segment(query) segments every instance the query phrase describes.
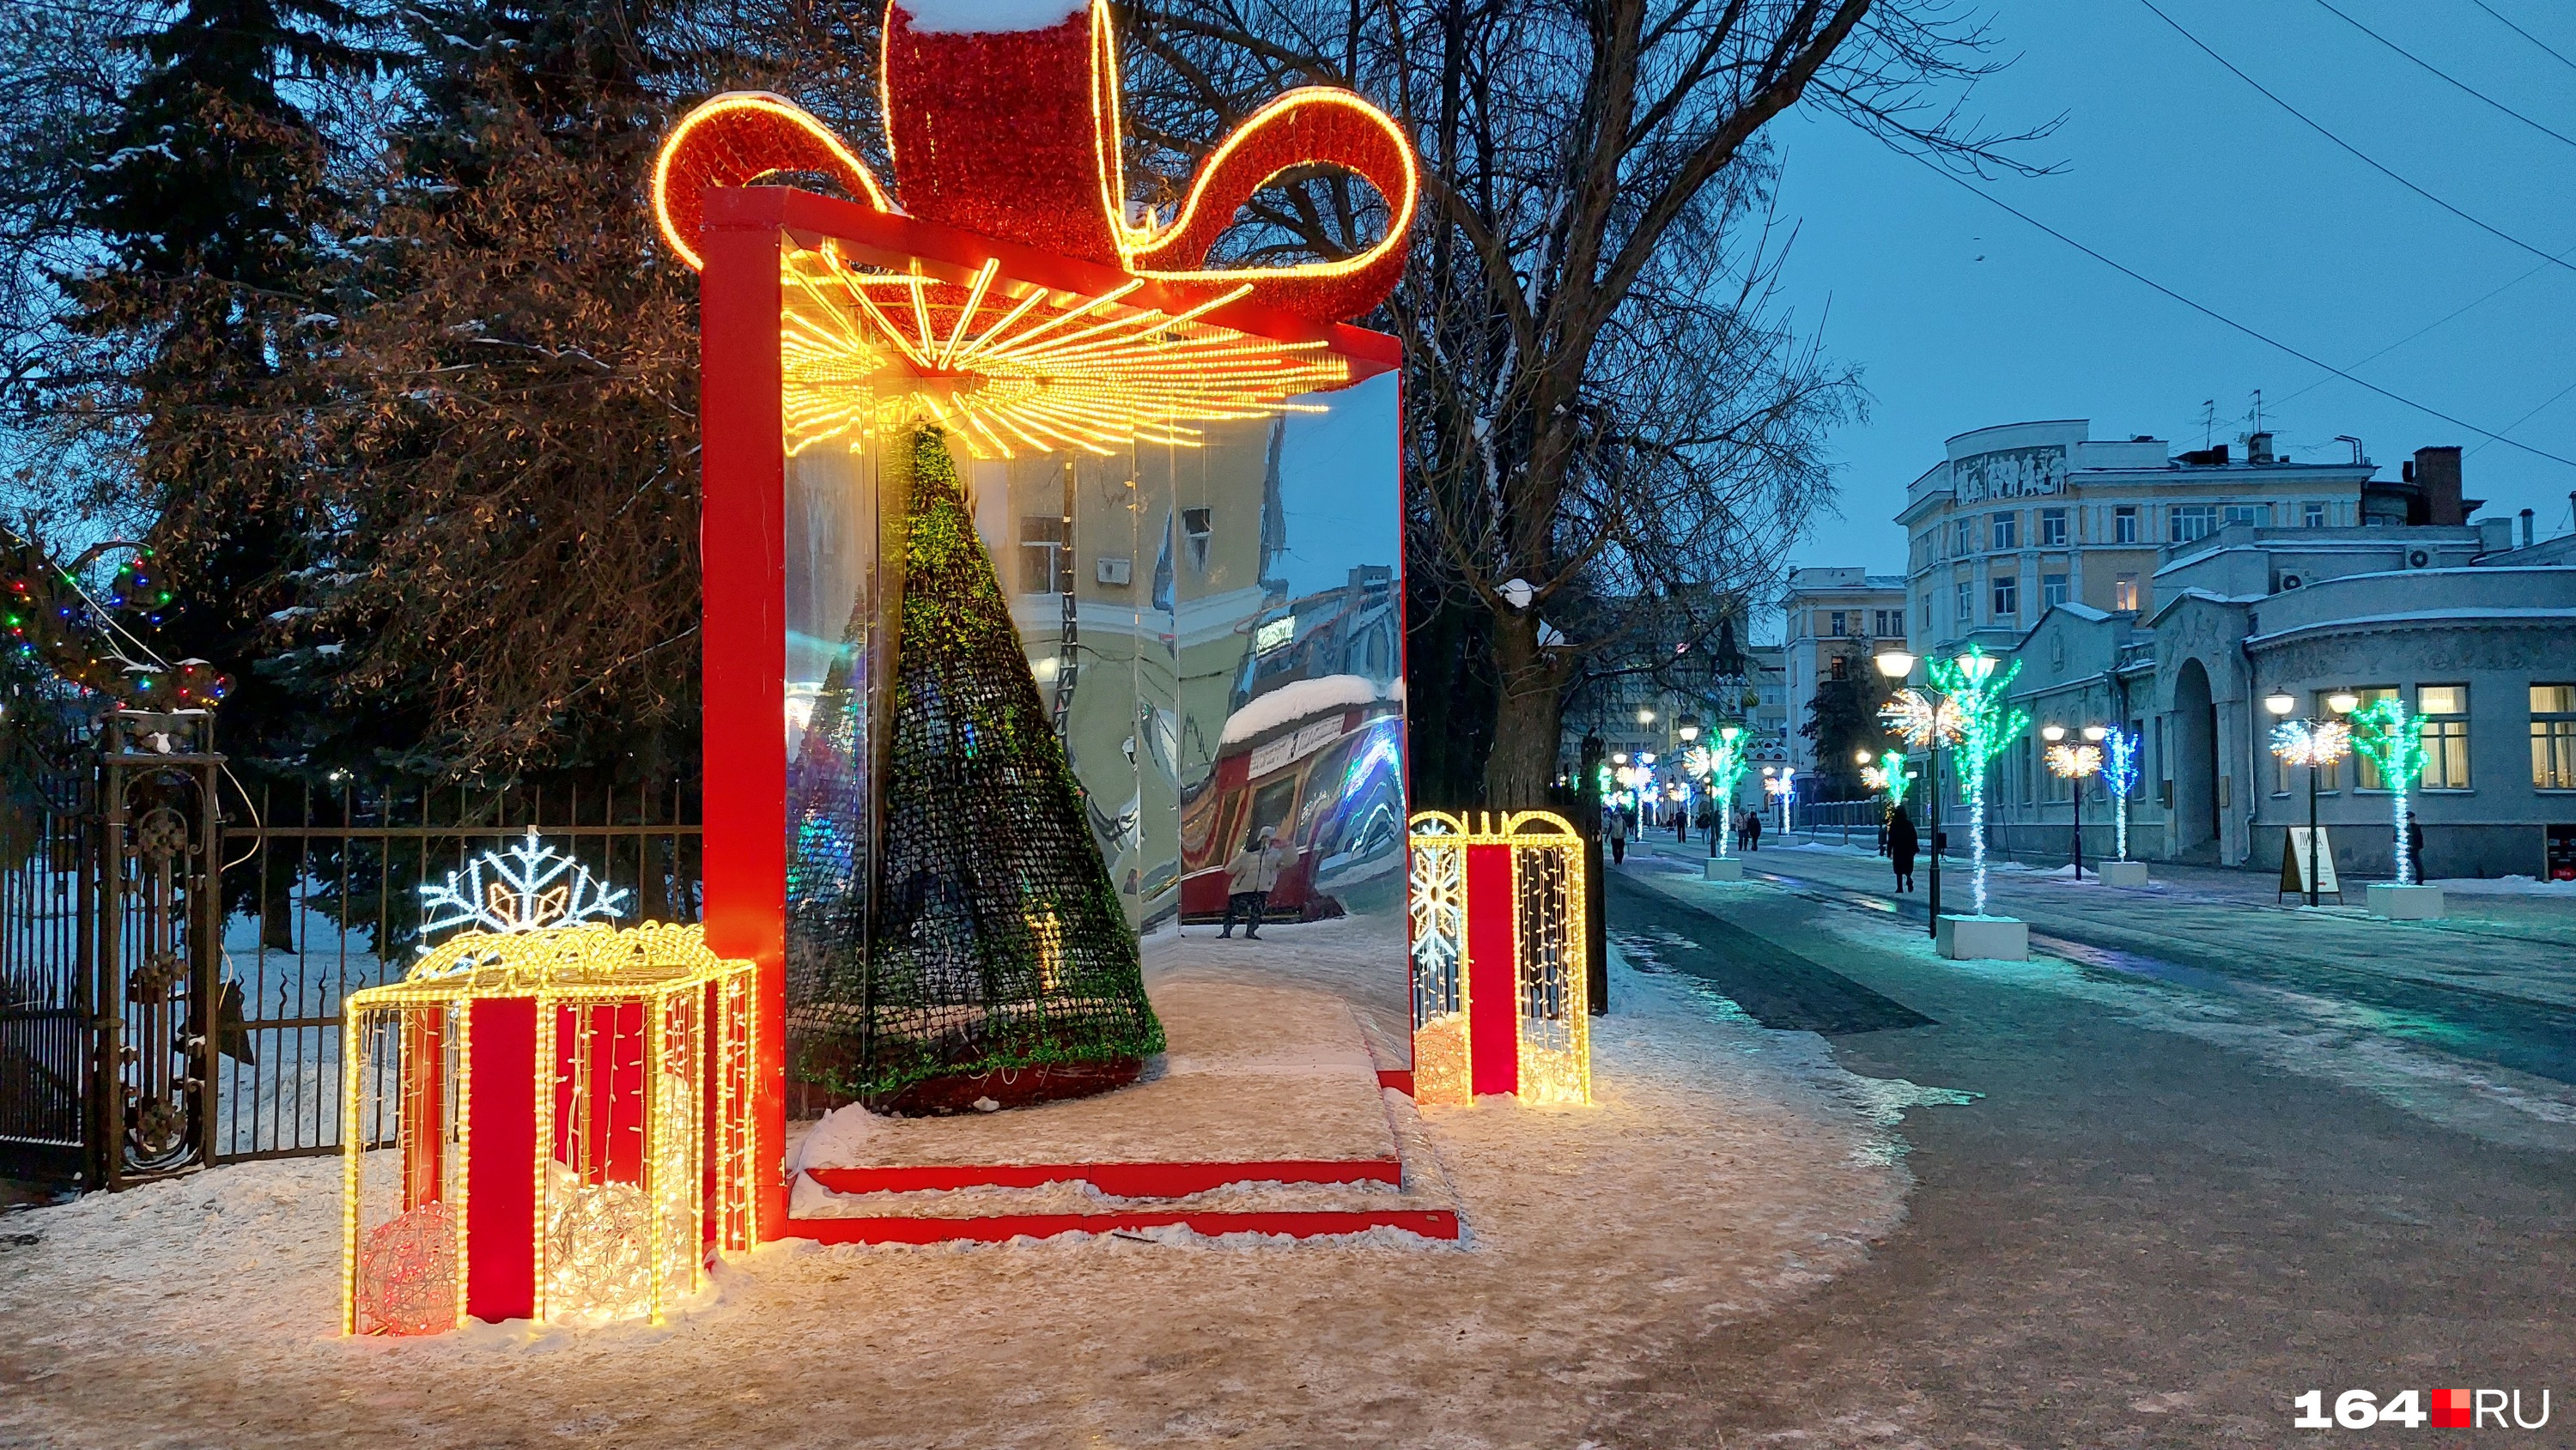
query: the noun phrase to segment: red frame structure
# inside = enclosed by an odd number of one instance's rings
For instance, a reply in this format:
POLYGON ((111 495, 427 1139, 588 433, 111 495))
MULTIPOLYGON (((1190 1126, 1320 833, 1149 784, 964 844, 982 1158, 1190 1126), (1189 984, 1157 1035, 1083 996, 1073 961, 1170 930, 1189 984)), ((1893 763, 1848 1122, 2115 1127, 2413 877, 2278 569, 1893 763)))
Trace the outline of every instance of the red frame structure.
MULTIPOLYGON (((1073 294, 1098 296, 1135 280, 1116 268, 1002 242, 902 215, 782 187, 708 188, 698 246, 701 257, 701 371, 705 821, 704 918, 707 946, 718 955, 756 962, 752 1121, 756 1238, 784 1237, 788 1218, 784 1157, 786 816, 787 763, 779 720, 785 687, 785 445, 783 440, 780 249, 783 236, 816 246, 828 238, 849 261, 964 282, 991 261, 1008 277, 1073 294)), ((1402 357, 1396 338, 1342 324, 1319 324, 1245 299, 1201 313, 1202 321, 1276 341, 1319 342, 1348 364, 1354 382, 1396 368, 1402 357)), ((1124 301, 1179 312, 1202 302, 1202 292, 1148 280, 1124 301)))

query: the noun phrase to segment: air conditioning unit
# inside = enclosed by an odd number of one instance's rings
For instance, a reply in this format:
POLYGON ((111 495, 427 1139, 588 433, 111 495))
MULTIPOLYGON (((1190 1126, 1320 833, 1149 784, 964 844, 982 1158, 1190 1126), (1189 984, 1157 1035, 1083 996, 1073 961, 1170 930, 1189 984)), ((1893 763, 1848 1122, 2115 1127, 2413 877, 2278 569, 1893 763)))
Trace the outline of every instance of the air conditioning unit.
POLYGON ((2302 587, 2304 581, 2299 574, 2285 572, 2280 576, 2278 588, 2282 591, 2294 590, 2302 587))
POLYGON ((1096 562, 1096 579, 1099 584, 1111 586, 1128 586, 1131 581, 1131 560, 1123 557, 1101 557, 1096 562))
POLYGON ((2412 569, 2421 569, 2430 567, 2433 559, 2428 549, 2417 548, 2407 550, 2406 557, 2406 567, 2412 569))

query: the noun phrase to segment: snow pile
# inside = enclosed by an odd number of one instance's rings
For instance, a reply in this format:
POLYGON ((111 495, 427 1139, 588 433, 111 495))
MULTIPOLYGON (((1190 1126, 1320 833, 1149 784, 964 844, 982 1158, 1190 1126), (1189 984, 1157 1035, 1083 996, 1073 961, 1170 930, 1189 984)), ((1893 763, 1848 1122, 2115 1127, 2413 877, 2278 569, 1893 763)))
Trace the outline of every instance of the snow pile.
POLYGON ((900 8, 911 17, 912 30, 927 33, 982 33, 1025 31, 1049 28, 1086 11, 1090 0, 900 0, 900 8))
POLYGON ((2448 894, 2467 895, 2520 895, 2576 898, 2576 880, 2542 881, 2523 875, 2508 875, 2495 878, 2443 878, 2426 883, 2440 888, 2448 894))
MULTIPOLYGON (((11 1218, 36 1245, 0 1240, 0 1444, 333 1446, 377 1442, 1031 1447, 1072 1444, 1576 1445, 1640 1371, 1702 1353, 1711 1327, 1758 1314, 1855 1265, 1901 1215, 1906 1178, 1886 1121, 1923 1092, 1841 1073, 1818 1038, 1735 1022, 1683 985, 1613 967, 1618 1014, 1595 1023, 1597 1105, 1539 1109, 1492 1098, 1469 1108, 1393 1112, 1406 1151, 1462 1208, 1470 1239, 1461 1249, 1382 1229, 1329 1242, 1160 1230, 1004 1244, 897 1247, 771 1245, 716 1269, 713 1287, 662 1328, 539 1329, 519 1323, 409 1341, 338 1340, 339 1163, 329 1158, 251 1163, 11 1218)), ((1371 1025, 1406 1011, 1400 924, 1358 918, 1266 932, 1259 951, 1165 932, 1149 970, 1182 981, 1205 974, 1340 991, 1371 1025)), ((1401 1032, 1371 1027, 1378 1050, 1401 1050, 1401 1032)))
POLYGON ((1362 675, 1338 674, 1296 681, 1255 697, 1227 718, 1220 737, 1222 746, 1251 740, 1272 729, 1334 710, 1366 706, 1391 697, 1362 675))
POLYGON ((860 1103, 851 1103, 826 1115, 800 1134, 789 1150, 786 1162, 791 1175, 804 1167, 869 1162, 869 1141, 880 1134, 887 1121, 869 1111, 860 1103))

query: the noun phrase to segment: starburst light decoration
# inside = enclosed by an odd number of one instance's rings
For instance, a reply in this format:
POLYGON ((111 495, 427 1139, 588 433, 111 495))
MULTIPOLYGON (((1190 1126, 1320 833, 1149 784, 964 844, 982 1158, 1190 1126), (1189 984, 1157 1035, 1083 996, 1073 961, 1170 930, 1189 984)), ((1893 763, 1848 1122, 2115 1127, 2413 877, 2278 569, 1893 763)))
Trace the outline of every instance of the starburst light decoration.
POLYGON ((2331 766, 2352 752, 2353 742, 2351 729, 2342 721, 2294 719, 2277 723, 2271 733, 2270 750, 2288 765, 2318 768, 2331 766))
POLYGON ((2395 861, 2399 886, 2415 884, 2415 868, 2406 830, 2411 787, 2420 776, 2428 756, 2421 742, 2422 721, 2411 718, 2402 700, 2387 696, 2352 717, 2353 746, 2378 768, 2383 788, 2390 792, 2393 816, 2395 861))
POLYGON ((1879 764, 1865 767, 1860 772, 1866 789, 1885 794, 1890 811, 1902 805, 1911 783, 1907 758, 1900 753, 1882 756, 1879 764))
POLYGON ((1921 691, 1908 687, 1897 691, 1880 713, 1882 722, 1914 748, 1923 749, 1956 744, 1961 737, 1961 723, 1957 710, 1949 700, 1937 702, 1921 691))
POLYGON ((543 845, 533 826, 522 842, 505 852, 484 853, 440 883, 421 885, 423 937, 458 927, 498 934, 519 934, 594 920, 614 919, 624 913, 628 894, 624 889, 609 890, 576 861, 543 845))
POLYGON ((2105 784, 2114 801, 2116 851, 2119 860, 2127 861, 2128 799, 2139 783, 2141 765, 2140 736, 2114 726, 2106 732, 2104 743, 2106 755, 2103 771, 2105 784))
POLYGON ((2045 766, 2055 775, 2072 780, 2081 780, 2099 772, 2103 763, 2103 749, 2097 745, 2061 743, 2049 746, 2044 755, 2045 766))

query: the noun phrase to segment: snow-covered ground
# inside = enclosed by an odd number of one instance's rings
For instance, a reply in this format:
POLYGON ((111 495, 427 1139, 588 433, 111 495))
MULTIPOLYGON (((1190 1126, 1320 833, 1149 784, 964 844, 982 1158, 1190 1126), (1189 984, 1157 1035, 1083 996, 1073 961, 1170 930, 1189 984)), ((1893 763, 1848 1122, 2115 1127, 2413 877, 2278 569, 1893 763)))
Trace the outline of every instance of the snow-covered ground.
MULTIPOLYGON (((1052 1446, 1072 1444, 1575 1445, 1638 1369, 1712 1323, 1755 1315, 1855 1264, 1900 1217, 1908 1183, 1893 1126, 1905 1108, 1946 1095, 1843 1073, 1814 1036, 1766 1031, 1675 980, 1613 964, 1616 1014, 1595 1024, 1596 1106, 1533 1110, 1502 1101, 1421 1114, 1417 1131, 1468 1224, 1465 1244, 1439 1244, 1384 1229, 1343 1241, 1204 1240, 1177 1232, 928 1248, 773 1245, 720 1268, 711 1290, 668 1327, 536 1330, 515 1324, 409 1342, 337 1339, 338 1164, 332 1159, 256 1163, 14 1217, 0 1240, 0 1442, 70 1446, 339 1444, 394 1440, 449 1444, 1052 1446)), ((1180 937, 1155 944, 1156 970, 1222 971, 1334 989, 1377 1036, 1404 1002, 1400 944, 1386 923, 1349 920, 1269 929, 1259 944, 1180 937)))

